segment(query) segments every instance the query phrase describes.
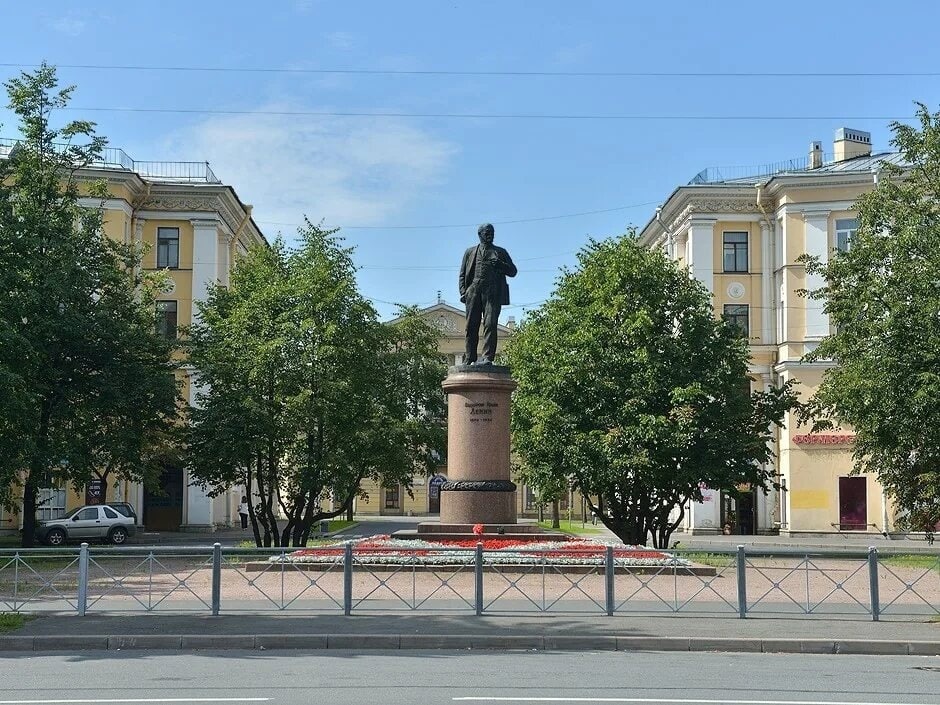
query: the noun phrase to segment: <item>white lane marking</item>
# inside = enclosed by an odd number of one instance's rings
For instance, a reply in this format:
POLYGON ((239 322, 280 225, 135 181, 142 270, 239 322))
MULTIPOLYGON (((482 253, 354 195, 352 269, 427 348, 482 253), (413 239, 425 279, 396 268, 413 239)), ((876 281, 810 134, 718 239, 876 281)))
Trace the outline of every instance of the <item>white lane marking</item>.
POLYGON ((111 699, 42 699, 20 700, 0 700, 0 705, 32 705, 87 704, 150 703, 231 703, 254 702, 267 702, 271 699, 263 696, 254 698, 141 698, 133 699, 129 698, 111 699))
POLYGON ((465 696, 463 697, 453 697, 452 701, 499 702, 548 702, 571 703, 631 703, 668 704, 675 703, 699 705, 930 705, 923 703, 864 702, 856 701, 822 701, 800 700, 749 700, 709 699, 655 698, 613 698, 591 697, 510 697, 488 696, 465 696))

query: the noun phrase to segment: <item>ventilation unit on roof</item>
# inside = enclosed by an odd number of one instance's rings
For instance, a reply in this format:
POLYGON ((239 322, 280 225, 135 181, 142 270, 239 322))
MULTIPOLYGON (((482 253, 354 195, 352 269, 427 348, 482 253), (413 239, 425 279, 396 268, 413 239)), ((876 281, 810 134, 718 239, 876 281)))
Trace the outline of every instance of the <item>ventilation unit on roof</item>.
POLYGON ((813 141, 811 144, 809 154, 809 169, 819 169, 823 164, 823 158, 822 143, 819 141, 813 141))
POLYGON ((861 156, 867 156, 871 154, 872 150, 871 135, 869 132, 842 127, 836 130, 834 142, 834 161, 839 162, 861 156))

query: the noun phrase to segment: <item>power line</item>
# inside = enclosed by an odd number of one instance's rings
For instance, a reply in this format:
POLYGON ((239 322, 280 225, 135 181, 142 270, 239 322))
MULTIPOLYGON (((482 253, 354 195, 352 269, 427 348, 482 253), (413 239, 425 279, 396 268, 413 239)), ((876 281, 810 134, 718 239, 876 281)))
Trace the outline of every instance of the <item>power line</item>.
MULTIPOLYGON (((856 71, 808 72, 791 71, 777 72, 755 71, 555 71, 533 70, 500 71, 431 69, 425 70, 372 69, 368 68, 295 68, 273 67, 118 65, 95 64, 53 64, 59 69, 82 70, 108 70, 164 72, 251 73, 314 75, 334 74, 351 75, 428 76, 507 77, 581 77, 604 78, 812 78, 856 78, 939 77, 940 72, 895 71, 891 72, 860 72, 856 71)), ((2 62, 0 67, 19 68, 30 68, 40 66, 34 63, 2 62)))
POLYGON ((76 112, 112 112, 158 114, 254 115, 290 117, 355 117, 380 118, 491 119, 524 120, 528 119, 549 120, 653 121, 842 121, 846 120, 861 121, 889 121, 913 119, 915 116, 853 115, 642 115, 620 114, 568 114, 528 113, 428 113, 396 111, 323 111, 301 110, 233 110, 190 108, 95 107, 65 107, 60 110, 76 112))

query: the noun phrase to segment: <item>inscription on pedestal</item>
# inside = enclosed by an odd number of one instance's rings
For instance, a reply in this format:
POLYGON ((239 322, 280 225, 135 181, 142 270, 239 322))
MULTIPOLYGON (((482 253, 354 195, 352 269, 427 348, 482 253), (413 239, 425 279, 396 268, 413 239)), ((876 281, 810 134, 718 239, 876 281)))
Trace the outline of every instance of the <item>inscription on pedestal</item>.
POLYGON ((469 420, 473 423, 492 423, 494 410, 498 408, 500 404, 488 401, 486 402, 465 402, 464 406, 468 410, 469 420))

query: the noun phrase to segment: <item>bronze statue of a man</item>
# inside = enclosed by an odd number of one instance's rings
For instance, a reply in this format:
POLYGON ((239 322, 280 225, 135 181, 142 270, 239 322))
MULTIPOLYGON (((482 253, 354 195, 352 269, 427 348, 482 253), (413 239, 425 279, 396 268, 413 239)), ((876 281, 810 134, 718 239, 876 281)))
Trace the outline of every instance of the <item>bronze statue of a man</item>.
POLYGON ((459 285, 460 301, 466 304, 466 364, 492 364, 496 356, 498 322, 501 306, 510 304, 509 289, 506 277, 514 277, 518 272, 506 249, 493 245, 495 231, 492 224, 487 223, 479 226, 478 233, 480 243, 467 249, 463 256, 459 274, 459 285), (478 361, 477 350, 481 319, 483 324, 483 356, 478 361))

